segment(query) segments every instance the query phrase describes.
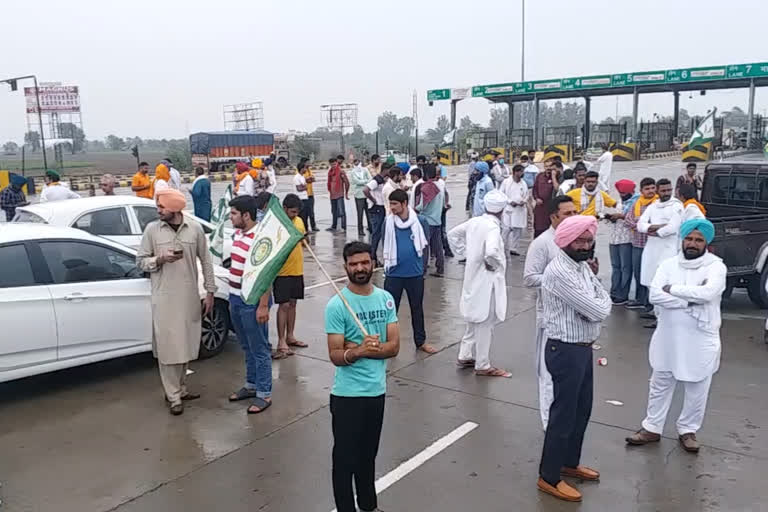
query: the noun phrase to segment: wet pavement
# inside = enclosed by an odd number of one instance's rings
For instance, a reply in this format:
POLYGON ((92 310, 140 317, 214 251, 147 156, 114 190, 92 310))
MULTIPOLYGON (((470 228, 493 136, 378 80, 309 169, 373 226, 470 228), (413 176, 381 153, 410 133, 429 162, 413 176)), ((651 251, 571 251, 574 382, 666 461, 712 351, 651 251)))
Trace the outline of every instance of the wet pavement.
MULTIPOLYGON (((627 449, 622 439, 638 428, 645 411, 649 370, 646 350, 651 334, 634 312, 617 307, 607 320, 595 356, 608 358, 608 366, 595 368, 595 403, 585 442, 583 463, 602 470, 602 482, 577 484, 584 494, 582 505, 562 503, 535 490, 543 434, 538 414, 533 350, 535 293, 521 286, 522 256, 509 261, 507 320, 496 329, 491 361, 512 371, 511 379, 480 378, 455 366, 457 344, 464 330, 457 308, 463 267, 449 259, 445 279, 427 279, 425 301, 428 339, 442 350, 433 356, 415 353, 406 298, 400 313, 402 342, 399 357, 389 361, 388 398, 376 477, 386 475, 448 433, 470 421, 479 425, 380 493, 380 507, 387 512, 488 510, 735 511, 768 510, 768 488, 763 484, 768 467, 768 351, 762 341, 764 317, 739 290, 725 304, 722 365, 713 382, 705 423, 698 437, 703 446, 698 456, 682 452, 673 426, 683 398, 677 394, 661 444, 627 449), (610 405, 606 400, 619 400, 623 406, 610 405)), ((306 255, 307 297, 298 307, 297 337, 311 346, 274 365, 274 406, 261 415, 246 416, 244 405, 228 403, 226 395, 241 385, 244 371, 241 352, 234 339, 219 357, 192 363, 191 386, 204 397, 189 404, 182 417, 170 417, 165 406, 155 364, 149 353, 0 385, 0 488, 5 510, 14 511, 283 511, 329 512, 334 508, 330 483, 330 415, 327 402, 334 368, 328 360, 323 329, 323 309, 333 290, 306 255)), ((682 167, 678 161, 614 163, 615 178, 676 177, 682 167)), ((333 277, 343 276, 340 252, 346 237, 322 231, 312 236, 315 250, 333 277)), ((448 182, 453 204, 460 206, 448 214, 450 226, 464 220, 464 170, 456 168, 448 182)), ((608 228, 601 225, 597 246, 604 283, 609 277, 608 228)), ((320 196, 317 206, 319 228, 329 226, 329 203, 320 196)), ((355 235, 354 203, 347 202, 349 240, 355 235)), ((282 193, 289 189, 288 177, 280 177, 282 193)), ((273 319, 270 337, 276 339, 273 319)))

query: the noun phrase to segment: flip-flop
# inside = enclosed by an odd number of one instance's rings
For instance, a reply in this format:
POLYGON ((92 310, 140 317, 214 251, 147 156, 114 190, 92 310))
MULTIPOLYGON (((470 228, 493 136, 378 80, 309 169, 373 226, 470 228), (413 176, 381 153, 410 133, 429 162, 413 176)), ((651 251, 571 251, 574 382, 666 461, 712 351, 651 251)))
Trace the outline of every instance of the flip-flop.
POLYGON ((277 349, 272 355, 272 359, 275 360, 280 360, 285 359, 290 356, 293 356, 295 353, 291 350, 285 350, 277 349))
POLYGON ((259 397, 255 397, 250 406, 246 410, 247 414, 258 414, 263 412, 271 406, 272 402, 259 397), (255 411, 250 408, 255 406, 260 410, 255 411))
POLYGON ((287 345, 290 347, 307 348, 309 345, 307 343, 297 340, 293 342, 287 342, 287 345))
POLYGON ((512 376, 511 372, 497 368, 492 367, 486 370, 475 370, 475 375, 479 376, 494 377, 500 377, 509 378, 512 376))
POLYGON ((236 392, 229 396, 229 401, 234 402, 252 398, 254 398, 257 396, 256 392, 257 391, 243 387, 236 392))

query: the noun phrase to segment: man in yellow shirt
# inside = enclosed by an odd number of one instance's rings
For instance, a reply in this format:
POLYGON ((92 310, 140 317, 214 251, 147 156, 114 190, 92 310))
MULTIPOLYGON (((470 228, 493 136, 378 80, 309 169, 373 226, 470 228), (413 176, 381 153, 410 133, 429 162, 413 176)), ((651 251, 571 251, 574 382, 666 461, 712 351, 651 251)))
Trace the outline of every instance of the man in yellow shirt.
MULTIPOLYGON (((296 339, 294 334, 297 300, 304 299, 303 262, 303 242, 294 248, 273 282, 273 293, 275 302, 278 306, 277 319, 278 347, 272 359, 282 359, 293 354, 291 347, 307 347, 307 344, 296 339)), ((296 228, 303 234, 307 233, 303 222, 299 215, 302 210, 302 200, 295 194, 287 194, 283 201, 283 209, 296 228)))
POLYGON ((303 206, 301 217, 304 223, 305 228, 309 231, 318 231, 315 220, 314 204, 315 200, 313 192, 313 184, 315 181, 315 177, 307 160, 302 158, 297 167, 297 172, 301 173, 305 180, 306 184, 307 199, 303 206))
POLYGON ((604 191, 599 190, 598 185, 599 173, 595 171, 588 171, 585 176, 584 185, 580 188, 569 191, 566 195, 572 198, 577 210, 580 215, 584 215, 600 217, 604 212, 605 208, 613 208, 618 203, 604 191))
POLYGON ((153 199, 153 196, 151 184, 151 179, 148 174, 149 170, 149 166, 147 162, 141 162, 138 168, 138 172, 132 177, 132 191, 135 192, 136 196, 151 199, 153 199))

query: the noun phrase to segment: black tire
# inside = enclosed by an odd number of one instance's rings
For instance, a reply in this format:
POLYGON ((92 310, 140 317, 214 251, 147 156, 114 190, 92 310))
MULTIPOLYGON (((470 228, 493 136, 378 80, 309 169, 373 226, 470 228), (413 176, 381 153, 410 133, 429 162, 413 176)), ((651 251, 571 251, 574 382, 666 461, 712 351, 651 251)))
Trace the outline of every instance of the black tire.
POLYGON ((768 308, 768 293, 765 288, 766 284, 766 280, 768 280, 768 265, 761 274, 750 277, 747 286, 748 296, 754 305, 762 309, 768 308))
POLYGON ((202 331, 199 355, 199 359, 206 359, 217 355, 223 350, 228 338, 230 321, 228 304, 225 300, 215 299, 213 310, 211 316, 202 318, 202 331))

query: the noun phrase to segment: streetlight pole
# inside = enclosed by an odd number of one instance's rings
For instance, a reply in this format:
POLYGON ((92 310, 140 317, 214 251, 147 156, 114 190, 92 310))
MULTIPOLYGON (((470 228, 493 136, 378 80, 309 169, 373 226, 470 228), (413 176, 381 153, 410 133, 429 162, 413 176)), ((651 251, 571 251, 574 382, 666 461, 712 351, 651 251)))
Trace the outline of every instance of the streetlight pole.
POLYGON ((40 133, 39 133, 42 150, 44 170, 48 168, 45 147, 45 142, 43 130, 42 112, 40 100, 38 83, 35 75, 27 75, 29 76, 24 76, 1 80, 0 82, 10 83, 12 91, 16 91, 16 85, 17 81, 27 79, 33 79, 34 83, 39 127, 40 133))
POLYGON ((525 81, 525 0, 521 0, 522 2, 521 28, 521 81, 525 81))

